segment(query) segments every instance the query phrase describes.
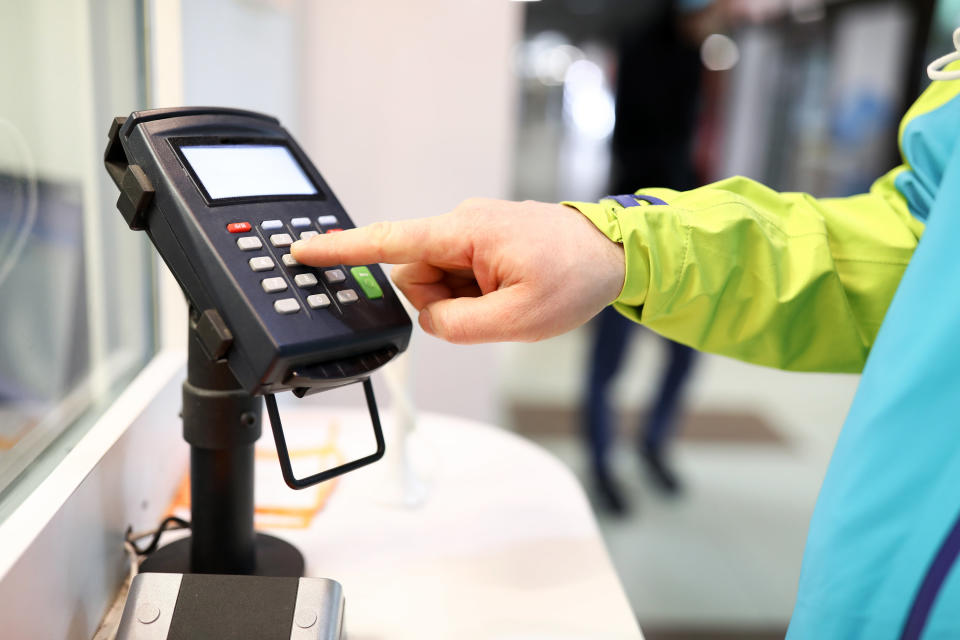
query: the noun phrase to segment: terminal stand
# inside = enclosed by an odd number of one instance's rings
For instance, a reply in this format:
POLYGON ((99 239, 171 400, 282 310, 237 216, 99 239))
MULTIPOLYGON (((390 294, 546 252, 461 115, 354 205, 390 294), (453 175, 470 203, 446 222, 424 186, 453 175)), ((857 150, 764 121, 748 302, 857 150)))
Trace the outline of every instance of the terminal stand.
POLYGON ((230 371, 224 359, 213 360, 204 348, 195 322, 191 321, 189 332, 187 378, 182 387, 183 407, 183 437, 190 446, 191 535, 160 548, 143 560, 139 571, 161 573, 206 573, 298 577, 304 574, 304 558, 294 546, 278 538, 254 532, 254 446, 261 434, 263 399, 246 393, 230 371))

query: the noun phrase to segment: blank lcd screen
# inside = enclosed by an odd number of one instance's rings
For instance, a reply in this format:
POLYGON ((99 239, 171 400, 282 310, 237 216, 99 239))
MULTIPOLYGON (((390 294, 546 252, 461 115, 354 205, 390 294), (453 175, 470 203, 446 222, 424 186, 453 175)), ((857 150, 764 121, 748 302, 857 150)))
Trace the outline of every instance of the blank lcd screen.
POLYGON ((221 145, 204 145, 180 146, 181 151, 209 196, 212 200, 232 198, 282 196, 315 195, 317 190, 291 152, 285 145, 243 144, 225 144, 221 145))

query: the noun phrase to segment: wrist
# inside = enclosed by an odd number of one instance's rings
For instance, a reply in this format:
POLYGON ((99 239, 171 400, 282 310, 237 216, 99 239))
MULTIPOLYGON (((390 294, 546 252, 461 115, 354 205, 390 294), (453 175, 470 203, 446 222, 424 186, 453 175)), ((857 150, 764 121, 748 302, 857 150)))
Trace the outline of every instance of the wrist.
POLYGON ((617 301, 623 294, 629 279, 628 257, 624 249, 620 224, 613 207, 598 203, 564 202, 562 204, 580 213, 582 218, 589 222, 596 236, 603 240, 599 253, 603 277, 603 292, 607 304, 617 301))

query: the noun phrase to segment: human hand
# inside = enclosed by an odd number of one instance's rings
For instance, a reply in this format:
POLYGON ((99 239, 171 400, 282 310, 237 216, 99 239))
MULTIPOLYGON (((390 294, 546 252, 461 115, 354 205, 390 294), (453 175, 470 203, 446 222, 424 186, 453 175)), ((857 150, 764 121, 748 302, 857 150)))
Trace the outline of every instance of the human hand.
POLYGON ((312 266, 359 265, 381 262, 397 264, 391 273, 394 283, 420 312, 419 323, 427 333, 460 344, 502 341, 534 341, 558 335, 579 326, 617 298, 625 280, 624 248, 608 239, 583 215, 568 206, 529 201, 512 202, 489 199, 468 199, 445 215, 397 222, 382 222, 294 243, 292 253, 298 262, 312 266))

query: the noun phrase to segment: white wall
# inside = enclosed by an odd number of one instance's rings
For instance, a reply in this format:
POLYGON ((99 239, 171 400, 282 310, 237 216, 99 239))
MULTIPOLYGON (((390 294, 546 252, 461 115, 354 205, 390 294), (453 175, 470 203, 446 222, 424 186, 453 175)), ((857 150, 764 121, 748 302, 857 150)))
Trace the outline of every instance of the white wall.
MULTIPOLYGON (((357 224, 440 214, 470 196, 505 197, 509 194, 515 110, 514 80, 510 67, 513 44, 520 38, 522 16, 519 4, 502 0, 413 0, 363 0, 352 2, 315 2, 305 4, 302 122, 301 142, 357 224)), ((480 419, 494 419, 497 346, 454 347, 424 335, 418 328, 412 345, 417 406, 480 419)))
POLYGON ((185 104, 227 106, 261 111, 276 116, 296 135, 299 131, 299 105, 301 52, 298 39, 298 12, 293 3, 264 0, 189 0, 181 3, 183 58, 183 100, 185 104))

